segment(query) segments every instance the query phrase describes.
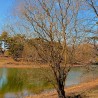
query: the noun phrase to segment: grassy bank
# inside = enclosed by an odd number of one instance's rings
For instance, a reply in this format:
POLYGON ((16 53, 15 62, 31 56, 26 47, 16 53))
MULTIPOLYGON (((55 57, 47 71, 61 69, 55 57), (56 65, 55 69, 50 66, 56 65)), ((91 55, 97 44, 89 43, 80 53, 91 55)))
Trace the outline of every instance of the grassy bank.
POLYGON ((83 94, 84 97, 87 98, 98 98, 98 86, 96 86, 96 87, 84 93, 83 94))
POLYGON ((52 87, 51 83, 48 82, 47 78, 48 76, 49 79, 50 77, 53 81, 53 77, 51 73, 50 69, 45 68, 43 69, 39 68, 27 69, 21 69, 9 68, 11 69, 7 69, 7 82, 2 88, 0 91, 0 94, 3 94, 9 92, 18 92, 23 90, 26 89, 33 93, 37 93, 36 94, 46 90, 49 89, 53 89, 53 85, 52 87), (47 76, 46 78, 45 76, 46 76, 47 76))
MULTIPOLYGON (((98 87, 97 89, 98 85, 98 79, 95 80, 90 82, 84 83, 82 83, 78 85, 71 87, 66 88, 65 90, 68 96, 73 95, 81 95, 81 98, 98 98, 98 87)), ((57 98, 57 94, 55 90, 54 92, 46 93, 42 94, 44 93, 37 95, 25 97, 28 98, 57 98)))
MULTIPOLYGON (((34 65, 35 66, 31 67, 32 65, 32 63, 30 67, 27 66, 25 62, 15 62, 10 60, 10 58, 2 58, 1 60, 0 58, 0 62, 4 65, 1 66, 0 64, 2 70, 2 67, 6 67, 7 69, 7 83, 3 86, 1 90, 0 89, 0 98, 4 98, 2 97, 1 96, 3 96, 5 93, 10 92, 8 93, 13 92, 15 93, 20 92, 24 90, 28 90, 30 92, 34 94, 38 94, 44 91, 46 91, 52 89, 53 89, 53 87, 49 81, 47 80, 49 79, 54 80, 54 78, 52 72, 49 68, 46 67, 42 68, 39 67, 34 65)), ((79 88, 78 86, 78 89, 77 89, 73 87, 72 89, 72 86, 69 90, 69 92, 67 88, 67 93, 74 93, 73 91, 77 92, 75 90, 75 89, 80 91, 79 93, 81 92, 80 89, 81 89, 82 90, 81 88, 85 87, 89 89, 91 89, 87 87, 91 84, 87 84, 84 86, 83 84, 83 87, 79 85, 81 87, 79 88)), ((79 67, 75 67, 71 70, 73 70, 73 72, 82 71, 86 70, 85 68, 78 66, 79 67)), ((53 94, 48 95, 50 94, 47 95, 49 96, 53 96, 53 94)), ((85 76, 87 76, 86 72, 84 75, 85 76)), ((96 68, 97 72, 98 72, 98 71, 96 68)), ((72 74, 71 77, 73 77, 72 74)), ((76 76, 77 75, 73 76, 76 77, 76 76)), ((57 95, 55 94, 54 94, 55 96, 57 95)), ((97 73, 96 75, 98 75, 97 73)), ((40 98, 39 96, 38 98, 40 98)), ((48 97, 50 98, 52 97, 48 97)))

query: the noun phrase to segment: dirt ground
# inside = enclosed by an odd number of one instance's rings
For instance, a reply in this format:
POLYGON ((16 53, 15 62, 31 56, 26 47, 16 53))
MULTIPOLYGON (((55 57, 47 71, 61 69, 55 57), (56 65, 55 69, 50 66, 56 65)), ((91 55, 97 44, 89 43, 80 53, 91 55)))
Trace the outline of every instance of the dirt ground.
MULTIPOLYGON (((41 64, 32 62, 22 61, 22 60, 18 62, 14 61, 11 57, 8 57, 0 56, 0 68, 4 67, 9 68, 36 68, 45 67, 49 67, 48 64, 41 64)), ((84 65, 82 65, 72 65, 75 67, 80 67, 84 65)))
MULTIPOLYGON (((69 87, 65 89, 67 95, 75 94, 76 93, 76 94, 82 94, 91 90, 91 89, 95 88, 96 86, 98 86, 98 79, 94 80, 90 82, 87 82, 87 83, 81 83, 81 84, 72 87, 69 87)), ((57 94, 56 91, 53 92, 43 93, 38 95, 34 95, 34 96, 29 96, 25 98, 57 98, 57 94)), ((97 93, 97 95, 93 95, 94 93, 92 92, 92 93, 88 94, 88 97, 87 98, 98 98, 98 93, 97 93), (93 95, 93 96, 92 95, 93 95)), ((97 91, 98 92, 98 91, 97 91)))
POLYGON ((30 62, 26 62, 22 61, 18 62, 14 61, 12 58, 8 57, 0 57, 0 68, 6 67, 7 68, 37 68, 44 67, 48 67, 48 65, 46 64, 41 64, 41 67, 40 64, 38 64, 30 62))

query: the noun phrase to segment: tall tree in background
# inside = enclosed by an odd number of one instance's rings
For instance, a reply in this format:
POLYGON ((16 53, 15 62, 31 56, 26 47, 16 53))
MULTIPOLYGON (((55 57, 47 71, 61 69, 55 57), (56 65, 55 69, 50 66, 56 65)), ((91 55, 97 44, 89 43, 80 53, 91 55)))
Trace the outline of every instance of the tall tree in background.
POLYGON ((98 38, 98 1, 96 0, 85 0, 88 5, 90 8, 91 9, 93 10, 93 15, 94 13, 95 17, 93 20, 95 21, 95 24, 91 27, 93 28, 90 28, 89 32, 90 30, 90 33, 94 33, 92 34, 93 36, 89 39, 93 40, 94 47, 96 52, 97 57, 98 55, 98 44, 97 46, 98 38), (95 30, 91 29, 94 28, 92 27, 96 28, 95 30))
POLYGON ((13 56, 11 57, 15 60, 17 60, 17 58, 21 58, 22 56, 23 49, 24 47, 25 39, 25 35, 18 34, 11 36, 6 32, 5 31, 3 32, 2 33, 0 37, 1 42, 2 40, 1 47, 3 42, 4 46, 4 50, 9 52, 10 56, 13 56))
POLYGON ((13 59, 17 61, 18 58, 22 58, 22 54, 24 47, 25 40, 25 36, 20 34, 17 34, 13 36, 8 38, 7 42, 9 46, 9 50, 10 54, 13 58, 13 59))

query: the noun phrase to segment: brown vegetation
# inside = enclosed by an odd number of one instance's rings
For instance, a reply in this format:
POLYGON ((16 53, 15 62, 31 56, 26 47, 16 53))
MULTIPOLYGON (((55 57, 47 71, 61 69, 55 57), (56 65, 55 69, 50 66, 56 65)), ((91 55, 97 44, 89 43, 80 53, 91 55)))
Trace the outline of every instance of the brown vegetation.
MULTIPOLYGON (((71 87, 66 88, 65 90, 68 96, 75 95, 79 95, 84 96, 85 93, 86 92, 96 87, 97 85, 98 87, 98 79, 97 79, 95 80, 94 80, 90 82, 84 83, 71 87)), ((41 94, 28 97, 25 98, 57 98, 57 95, 55 91, 47 93, 45 93, 41 94)), ((90 95, 89 98, 91 98, 90 95)), ((84 98, 86 97, 82 97, 84 98)), ((88 98, 88 97, 87 96, 87 98, 88 98)), ((93 96, 93 98, 94 98, 94 97, 93 96)))

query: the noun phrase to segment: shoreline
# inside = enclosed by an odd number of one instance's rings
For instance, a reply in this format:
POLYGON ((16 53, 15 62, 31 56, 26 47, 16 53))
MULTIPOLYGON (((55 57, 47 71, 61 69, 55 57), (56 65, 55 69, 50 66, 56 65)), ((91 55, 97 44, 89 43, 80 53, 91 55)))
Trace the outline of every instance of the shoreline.
MULTIPOLYGON (((0 62, 0 68, 48 68, 49 67, 48 64, 37 64, 33 63, 21 62, 0 62)), ((83 65, 74 65, 71 67, 86 67, 83 65)))
MULTIPOLYGON (((27 62, 23 61, 17 62, 15 61, 11 58, 4 57, 0 57, 0 68, 5 68, 3 67, 8 68, 42 68, 49 67, 48 64, 40 64, 32 62, 27 62)), ((83 67, 87 65, 90 65, 92 64, 86 64, 86 65, 82 64, 75 64, 71 66, 74 67, 83 67)), ((68 65, 69 67, 69 64, 68 65)))
MULTIPOLYGON (((96 87, 97 85, 98 87, 98 79, 94 79, 96 80, 93 80, 89 82, 82 83, 71 87, 67 87, 65 90, 67 95, 77 94, 81 94, 86 92, 96 87)), ((24 97, 27 98, 57 98, 57 94, 56 91, 53 91, 49 92, 41 93, 37 95, 30 96, 24 97)))
MULTIPOLYGON (((50 66, 44 65, 40 66, 33 64, 32 65, 26 64, 27 65, 23 64, 18 65, 12 64, 2 64, 4 65, 0 65, 0 68, 48 68, 50 66)), ((74 67, 85 67, 81 65, 76 65, 78 66, 71 66, 74 67)))
MULTIPOLYGON (((34 68, 45 68, 49 67, 48 64, 43 64, 41 65, 33 63, 23 62, 16 62, 11 59, 7 58, 3 58, 3 60, 1 57, 0 61, 1 59, 0 64, 0 68, 18 68, 16 69, 22 68, 20 69, 29 68, 27 69, 34 68)), ((80 84, 68 87, 67 86, 65 90, 68 95, 76 93, 80 93, 84 91, 89 90, 97 86, 98 86, 98 79, 88 82, 80 83, 80 84)), ((55 90, 51 91, 49 91, 48 93, 48 91, 40 93, 41 94, 26 97, 24 98, 47 98, 45 97, 50 98, 57 98, 57 94, 55 90)), ((74 65, 71 67, 84 67, 87 65, 82 65, 76 64, 78 65, 74 65)))

